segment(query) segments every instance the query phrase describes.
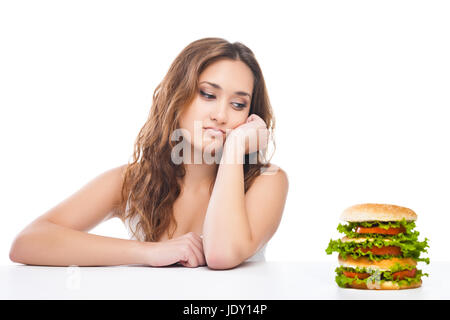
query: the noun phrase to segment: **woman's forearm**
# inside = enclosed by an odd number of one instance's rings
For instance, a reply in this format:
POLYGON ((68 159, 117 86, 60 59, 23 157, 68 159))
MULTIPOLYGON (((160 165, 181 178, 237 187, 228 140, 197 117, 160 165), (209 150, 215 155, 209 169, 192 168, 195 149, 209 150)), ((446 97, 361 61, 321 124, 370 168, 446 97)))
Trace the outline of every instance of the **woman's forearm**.
POLYGON ((217 260, 239 260, 241 256, 239 249, 242 243, 252 241, 251 231, 245 207, 244 180, 243 164, 236 161, 242 158, 245 154, 243 149, 236 145, 232 141, 228 141, 224 148, 213 191, 211 195, 203 227, 203 237, 205 254, 209 257, 212 255, 220 255, 212 259, 217 260))
POLYGON ((15 262, 33 265, 64 266, 76 265, 79 266, 98 266, 140 264, 144 264, 144 251, 149 249, 153 243, 144 242, 101 236, 68 228, 46 221, 40 221, 31 225, 26 229, 17 237, 12 245, 10 253, 10 259, 15 262))

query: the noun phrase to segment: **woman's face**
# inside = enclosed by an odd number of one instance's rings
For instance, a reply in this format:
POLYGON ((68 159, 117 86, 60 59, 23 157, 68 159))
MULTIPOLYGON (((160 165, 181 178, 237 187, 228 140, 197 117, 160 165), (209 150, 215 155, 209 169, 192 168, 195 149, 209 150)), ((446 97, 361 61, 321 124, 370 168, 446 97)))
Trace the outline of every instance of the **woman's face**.
POLYGON ((249 67, 241 61, 236 61, 227 59, 217 61, 206 68, 199 76, 199 86, 195 97, 192 103, 186 107, 183 115, 180 120, 180 127, 188 131, 189 133, 186 138, 195 149, 203 151, 205 148, 219 150, 222 148, 228 134, 235 128, 244 123, 249 115, 253 89, 253 85, 254 77, 249 67), (216 132, 205 128, 211 127, 223 130, 224 133, 216 132))

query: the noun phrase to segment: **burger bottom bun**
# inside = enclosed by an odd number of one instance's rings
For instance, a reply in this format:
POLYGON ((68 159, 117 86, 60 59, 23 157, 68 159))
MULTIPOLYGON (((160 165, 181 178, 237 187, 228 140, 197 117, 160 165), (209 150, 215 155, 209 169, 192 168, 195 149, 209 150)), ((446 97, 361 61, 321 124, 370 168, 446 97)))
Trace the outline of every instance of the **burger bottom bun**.
POLYGON ((393 290, 419 288, 422 284, 422 283, 421 279, 420 281, 412 283, 408 285, 399 285, 398 283, 390 281, 384 281, 383 283, 379 283, 377 284, 376 282, 367 284, 366 283, 356 284, 357 283, 351 284, 347 284, 347 287, 351 288, 360 289, 364 289, 385 290, 393 290))

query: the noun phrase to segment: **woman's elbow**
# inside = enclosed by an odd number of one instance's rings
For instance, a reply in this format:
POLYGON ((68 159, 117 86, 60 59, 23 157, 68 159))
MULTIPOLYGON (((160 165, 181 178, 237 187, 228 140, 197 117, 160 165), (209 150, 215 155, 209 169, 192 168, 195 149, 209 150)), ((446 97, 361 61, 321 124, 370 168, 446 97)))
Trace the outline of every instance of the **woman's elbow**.
POLYGON ((23 263, 21 257, 21 251, 23 251, 21 248, 21 243, 20 238, 17 237, 13 242, 11 245, 9 253, 9 259, 13 262, 19 263, 23 263))
POLYGON ((215 255, 206 257, 206 261, 207 265, 210 269, 221 270, 231 269, 236 267, 242 263, 241 259, 239 259, 233 256, 229 257, 229 256, 219 254, 215 254, 215 255))

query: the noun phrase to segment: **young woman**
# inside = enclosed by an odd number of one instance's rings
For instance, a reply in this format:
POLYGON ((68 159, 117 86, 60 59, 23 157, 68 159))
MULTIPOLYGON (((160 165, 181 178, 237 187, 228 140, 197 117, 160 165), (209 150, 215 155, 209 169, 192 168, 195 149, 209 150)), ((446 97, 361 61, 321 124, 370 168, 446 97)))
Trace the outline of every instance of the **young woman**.
POLYGON ((239 42, 232 43, 220 38, 204 38, 191 43, 177 56, 163 80, 155 90, 149 117, 139 133, 135 145, 132 163, 113 168, 99 175, 77 192, 32 222, 15 238, 10 251, 10 259, 15 262, 38 265, 69 266, 92 266, 142 264, 150 266, 166 266, 178 263, 187 267, 207 266, 214 269, 230 269, 247 260, 264 259, 264 248, 280 224, 288 190, 288 180, 285 171, 266 161, 267 145, 275 124, 262 72, 251 50, 239 42), (124 222, 132 236, 130 240, 101 236, 88 233, 95 225, 116 216, 124 222))

